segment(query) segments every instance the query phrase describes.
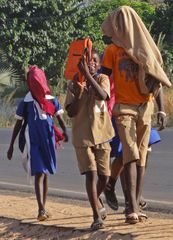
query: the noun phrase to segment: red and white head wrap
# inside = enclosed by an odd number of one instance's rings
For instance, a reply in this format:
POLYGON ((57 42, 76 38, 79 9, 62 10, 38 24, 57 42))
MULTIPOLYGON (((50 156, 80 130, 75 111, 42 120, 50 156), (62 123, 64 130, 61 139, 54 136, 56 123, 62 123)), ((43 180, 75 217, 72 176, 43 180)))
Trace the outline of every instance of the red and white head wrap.
POLYGON ((27 82, 29 90, 31 93, 33 97, 39 104, 42 110, 49 114, 53 115, 55 110, 55 106, 53 104, 49 99, 53 99, 54 97, 51 96, 51 92, 48 86, 46 77, 44 71, 36 66, 31 66, 27 74, 27 82))

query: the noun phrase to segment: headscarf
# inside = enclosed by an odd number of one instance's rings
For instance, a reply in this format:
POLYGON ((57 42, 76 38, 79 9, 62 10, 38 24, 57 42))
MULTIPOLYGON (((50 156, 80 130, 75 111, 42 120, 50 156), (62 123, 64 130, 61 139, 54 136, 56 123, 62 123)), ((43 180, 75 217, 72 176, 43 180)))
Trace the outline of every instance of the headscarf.
POLYGON ((149 88, 157 86, 159 88, 160 83, 170 88, 171 84, 162 67, 163 61, 159 50, 147 29, 141 19, 138 15, 131 7, 127 6, 121 6, 109 14, 108 16, 102 24, 101 27, 104 35, 111 37, 113 43, 120 47, 122 47, 133 60, 135 62, 139 65, 139 86, 141 94, 149 94, 149 88))
POLYGON ((53 115, 55 111, 55 107, 51 101, 49 100, 54 98, 55 97, 51 96, 51 92, 47 84, 47 80, 45 74, 43 70, 38 68, 37 66, 31 66, 27 74, 27 82, 29 90, 31 93, 34 99, 38 102, 40 106, 43 111, 50 114, 51 115, 53 115))

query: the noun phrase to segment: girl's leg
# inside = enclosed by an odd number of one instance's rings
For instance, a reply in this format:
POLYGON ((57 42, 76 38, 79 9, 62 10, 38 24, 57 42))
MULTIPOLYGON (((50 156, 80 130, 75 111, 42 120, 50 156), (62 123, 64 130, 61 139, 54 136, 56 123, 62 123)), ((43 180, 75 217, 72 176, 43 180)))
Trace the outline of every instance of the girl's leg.
POLYGON ((86 176, 86 189, 88 196, 91 207, 92 208, 94 221, 95 221, 100 218, 98 208, 98 199, 96 183, 96 178, 97 176, 96 171, 90 171, 85 174, 86 176))
MULTIPOLYGON (((42 184, 44 185, 43 183, 45 176, 45 174, 41 173, 39 173, 35 175, 35 189, 36 197, 38 205, 38 215, 37 219, 40 221, 43 221, 47 219, 47 215, 46 215, 44 206, 45 204, 45 199, 47 199, 43 197, 44 199, 44 203, 42 200, 41 190, 42 184)), ((44 191, 44 186, 43 187, 43 193, 44 191)))
POLYGON ((47 199, 48 187, 48 177, 45 173, 43 181, 43 204, 45 210, 46 201, 47 199))
POLYGON ((43 173, 39 173, 35 175, 35 189, 36 197, 38 205, 39 212, 42 210, 44 210, 44 206, 42 201, 41 190, 41 184, 43 180, 44 175, 43 173))

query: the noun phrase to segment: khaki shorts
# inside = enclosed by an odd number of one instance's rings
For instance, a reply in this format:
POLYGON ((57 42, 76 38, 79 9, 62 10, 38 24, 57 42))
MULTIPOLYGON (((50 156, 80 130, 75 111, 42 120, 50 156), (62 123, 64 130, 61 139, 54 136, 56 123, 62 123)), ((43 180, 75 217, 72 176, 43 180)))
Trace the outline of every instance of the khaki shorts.
POLYGON ((150 101, 145 103, 137 105, 117 104, 116 103, 113 109, 113 115, 114 115, 116 119, 116 123, 118 131, 119 136, 122 143, 123 159, 123 165, 124 165, 132 161, 137 160, 137 165, 140 166, 145 166, 146 164, 146 159, 149 139, 151 127, 151 117, 153 113, 154 109, 154 105, 152 101, 150 101))
POLYGON ((110 176, 110 152, 111 150, 109 142, 106 142, 106 143, 95 145, 97 146, 85 147, 75 147, 76 154, 78 162, 78 166, 81 174, 84 174, 89 171, 97 171, 99 175, 110 176))

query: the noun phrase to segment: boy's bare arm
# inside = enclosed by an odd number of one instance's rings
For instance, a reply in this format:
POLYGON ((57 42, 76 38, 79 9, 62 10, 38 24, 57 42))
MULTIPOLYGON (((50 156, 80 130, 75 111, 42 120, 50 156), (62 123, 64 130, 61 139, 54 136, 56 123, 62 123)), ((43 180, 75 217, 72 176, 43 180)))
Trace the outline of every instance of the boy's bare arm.
POLYGON ((158 108, 157 118, 157 122, 159 126, 158 130, 160 131, 166 127, 167 120, 166 118, 166 114, 164 110, 163 97, 163 88, 161 88, 161 90, 159 92, 158 96, 156 97, 156 101, 158 108))
POLYGON ((10 161, 11 160, 13 153, 13 146, 16 138, 22 126, 22 121, 24 120, 17 120, 13 130, 12 136, 9 148, 7 152, 7 157, 10 161))
POLYGON ((107 94, 100 86, 96 81, 91 75, 89 71, 89 69, 87 65, 85 60, 83 59, 82 58, 78 65, 78 67, 80 71, 84 76, 90 84, 94 89, 96 93, 100 100, 106 100, 108 99, 108 95, 107 94))

